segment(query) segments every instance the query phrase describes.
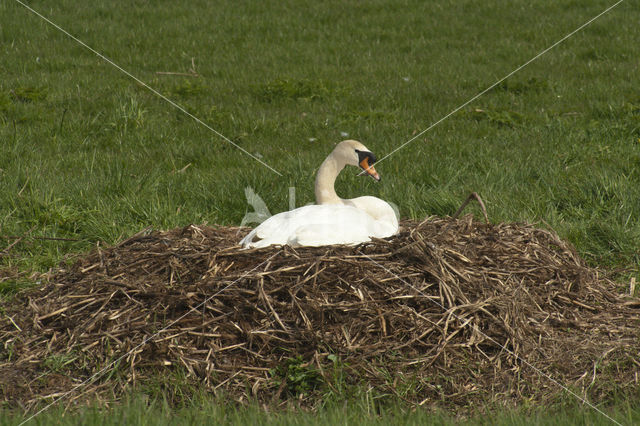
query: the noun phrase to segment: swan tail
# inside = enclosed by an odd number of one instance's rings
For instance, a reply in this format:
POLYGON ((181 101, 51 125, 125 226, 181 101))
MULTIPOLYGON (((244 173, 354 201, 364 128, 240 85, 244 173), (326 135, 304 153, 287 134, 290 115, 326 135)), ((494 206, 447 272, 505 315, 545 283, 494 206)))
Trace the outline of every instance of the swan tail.
POLYGON ((240 241, 240 245, 244 247, 245 248, 250 248, 254 247, 254 246, 253 240, 256 235, 256 229, 254 229, 240 241))

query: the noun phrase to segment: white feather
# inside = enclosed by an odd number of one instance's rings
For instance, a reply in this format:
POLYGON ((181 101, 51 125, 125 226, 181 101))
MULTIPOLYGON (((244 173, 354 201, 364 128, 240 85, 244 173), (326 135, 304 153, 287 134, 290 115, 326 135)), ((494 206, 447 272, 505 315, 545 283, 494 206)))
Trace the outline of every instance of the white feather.
POLYGON ((397 220, 392 210, 394 221, 382 220, 376 220, 365 211, 349 205, 310 205, 274 215, 252 231, 241 241, 241 245, 248 247, 265 247, 271 245, 312 246, 319 246, 337 244, 356 244, 370 240, 370 237, 384 238, 393 235, 397 232, 397 220), (258 240, 254 241, 257 236, 258 240))

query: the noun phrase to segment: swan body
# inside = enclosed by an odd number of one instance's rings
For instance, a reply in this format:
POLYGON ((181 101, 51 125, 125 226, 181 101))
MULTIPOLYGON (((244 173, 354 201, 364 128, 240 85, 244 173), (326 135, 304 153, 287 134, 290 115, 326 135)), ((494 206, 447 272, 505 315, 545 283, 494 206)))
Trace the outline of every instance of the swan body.
POLYGON ((240 243, 244 248, 257 248, 272 245, 309 246, 320 246, 338 244, 355 244, 370 241, 371 237, 384 238, 398 233, 398 220, 392 207, 386 201, 370 196, 364 196, 352 199, 342 199, 337 196, 334 187, 335 180, 340 171, 347 165, 360 166, 365 173, 380 181, 379 175, 372 166, 376 157, 360 142, 348 140, 340 143, 321 165, 316 176, 315 191, 317 205, 306 206, 271 216, 247 235, 240 243))
MULTIPOLYGON (((242 240, 241 244, 246 247, 264 247, 272 245, 309 246, 319 246, 337 244, 354 244, 369 241, 371 236, 383 238, 397 233, 397 225, 381 220, 375 220, 365 211, 349 205, 309 205, 272 216, 255 229, 242 240), (258 240, 253 243, 256 236, 258 240)), ((396 218, 392 209, 391 214, 396 218)))

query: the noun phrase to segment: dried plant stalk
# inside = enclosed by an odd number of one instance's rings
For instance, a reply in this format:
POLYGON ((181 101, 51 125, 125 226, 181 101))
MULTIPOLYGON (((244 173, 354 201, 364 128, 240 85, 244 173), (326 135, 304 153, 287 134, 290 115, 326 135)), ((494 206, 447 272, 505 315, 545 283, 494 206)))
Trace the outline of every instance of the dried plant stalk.
POLYGON ((0 325, 0 401, 29 406, 69 390, 124 354, 128 355, 106 375, 67 397, 74 400, 86 395, 108 399, 169 369, 182 368, 192 380, 216 393, 222 390, 240 402, 255 398, 267 402, 287 397, 286 390, 271 377, 268 371, 299 355, 321 373, 331 389, 332 360, 339 359, 348 373, 345 380, 355 383, 365 381, 380 391, 396 394, 403 382, 413 381, 413 392, 402 397, 416 404, 468 405, 489 395, 493 401, 516 402, 524 398, 545 401, 562 391, 544 376, 548 375, 597 401, 606 398, 613 384, 619 391, 637 387, 640 345, 640 303, 628 297, 601 271, 588 267, 568 244, 551 232, 525 224, 485 224, 466 216, 459 219, 430 217, 422 223, 404 221, 399 236, 351 247, 241 249, 235 245, 248 229, 191 225, 163 233, 146 229, 114 247, 98 247, 69 267, 58 268, 42 288, 25 292, 3 306, 3 320, 0 325))

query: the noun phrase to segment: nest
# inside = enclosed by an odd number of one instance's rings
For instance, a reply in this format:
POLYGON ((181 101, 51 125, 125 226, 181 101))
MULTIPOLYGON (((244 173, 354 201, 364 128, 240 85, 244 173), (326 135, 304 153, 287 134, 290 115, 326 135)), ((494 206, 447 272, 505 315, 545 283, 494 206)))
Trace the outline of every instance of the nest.
POLYGON ((640 302, 620 295, 615 283, 598 270, 588 267, 570 246, 553 233, 527 224, 483 224, 467 216, 460 219, 430 217, 422 223, 404 221, 400 235, 351 247, 241 249, 235 245, 248 229, 191 225, 166 232, 144 231, 113 247, 95 249, 69 265, 52 272, 43 287, 25 292, 3 306, 4 313, 0 328, 0 400, 11 405, 29 406, 63 395, 66 402, 88 396, 117 397, 132 388, 143 389, 171 372, 207 391, 240 401, 284 402, 292 398, 312 403, 326 394, 363 385, 377 396, 388 395, 416 404, 462 407, 481 401, 514 404, 524 400, 551 401, 563 393, 563 386, 597 403, 617 394, 637 392, 640 351, 640 302))

